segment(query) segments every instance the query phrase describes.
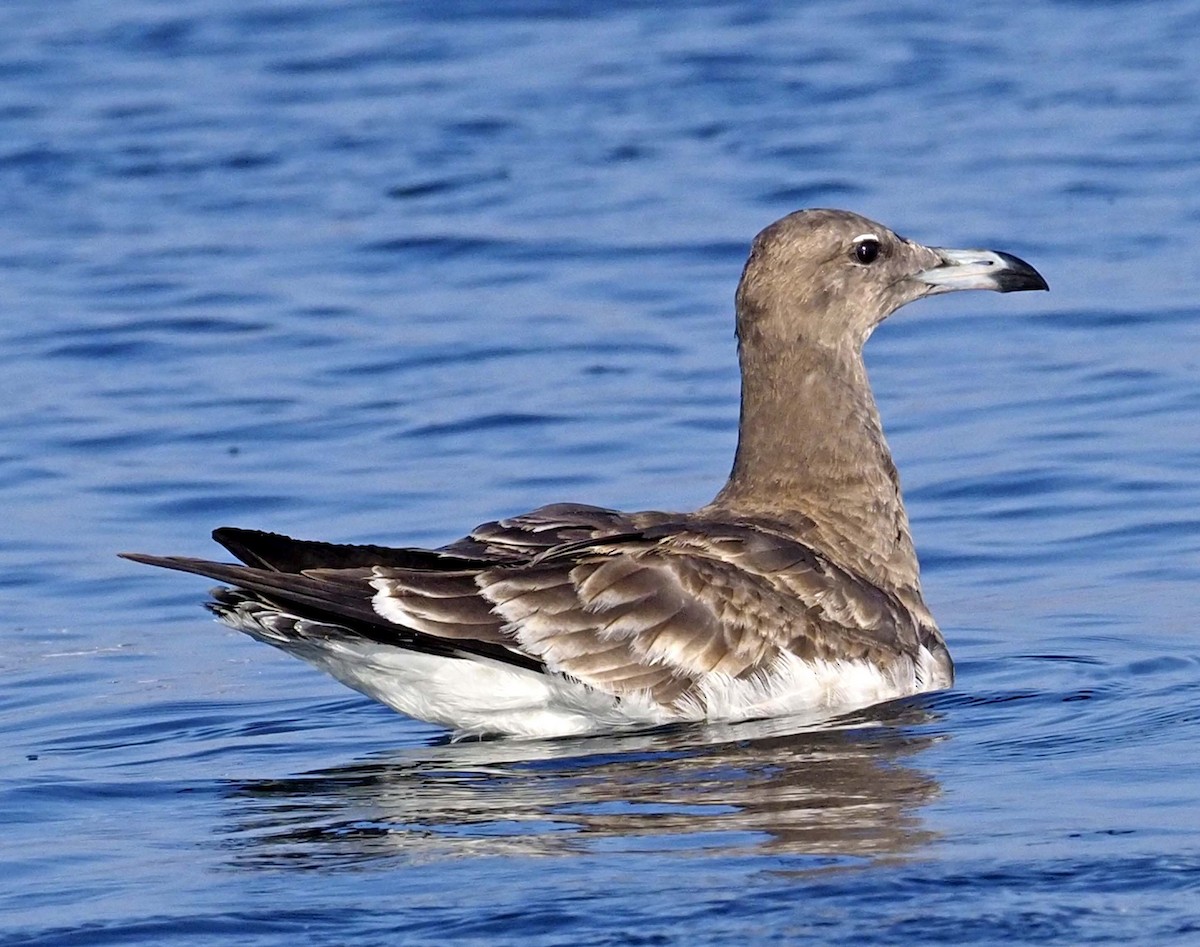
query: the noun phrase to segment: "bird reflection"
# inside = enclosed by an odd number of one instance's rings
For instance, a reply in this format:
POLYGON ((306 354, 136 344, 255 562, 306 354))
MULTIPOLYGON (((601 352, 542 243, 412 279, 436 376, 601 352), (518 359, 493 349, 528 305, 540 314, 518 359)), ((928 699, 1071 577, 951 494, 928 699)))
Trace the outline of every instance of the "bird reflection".
POLYGON ((434 745, 398 750, 357 763, 287 779, 231 783, 232 820, 227 839, 235 862, 244 865, 338 868, 384 859, 417 862, 464 855, 566 855, 587 853, 600 842, 604 850, 748 852, 814 856, 814 868, 845 860, 900 858, 935 838, 922 822, 918 810, 940 793, 936 782, 908 761, 941 737, 929 725, 936 716, 919 698, 883 705, 819 726, 794 718, 678 728, 630 735, 533 742, 501 741, 434 745))

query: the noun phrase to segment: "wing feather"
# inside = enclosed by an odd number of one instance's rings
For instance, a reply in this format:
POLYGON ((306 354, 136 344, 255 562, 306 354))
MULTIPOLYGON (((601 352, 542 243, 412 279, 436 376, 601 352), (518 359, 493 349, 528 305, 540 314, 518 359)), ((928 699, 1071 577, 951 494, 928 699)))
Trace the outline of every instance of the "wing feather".
POLYGON ((634 537, 599 540, 542 556, 532 568, 500 566, 481 572, 478 582, 520 647, 553 668, 622 695, 647 683, 654 696, 669 688, 679 698, 692 695, 701 679, 712 672, 740 678, 765 671, 786 651, 811 659, 835 660, 857 654, 887 665, 918 637, 911 614, 897 599, 844 571, 794 539, 754 526, 685 523, 655 526, 634 537), (563 575, 569 575, 574 598, 564 595, 563 575), (537 592, 544 585, 555 589, 553 602, 537 592), (569 639, 554 633, 554 627, 572 629, 569 639), (591 656, 604 655, 604 671, 591 656), (628 662, 623 668, 610 667, 613 661, 628 662))
POLYGON ((134 558, 212 576, 279 602, 309 609, 323 621, 345 615, 382 641, 393 627, 396 643, 419 645, 422 638, 475 653, 568 675, 615 697, 645 695, 665 705, 702 702, 703 680, 712 673, 743 680, 767 672, 787 653, 809 661, 862 657, 883 666, 914 650, 928 633, 919 612, 832 562, 794 536, 761 521, 717 521, 699 515, 623 514, 597 507, 559 504, 477 527, 470 535, 437 551, 297 542, 272 534, 222 529, 217 537, 250 564, 250 568, 183 559, 134 558))

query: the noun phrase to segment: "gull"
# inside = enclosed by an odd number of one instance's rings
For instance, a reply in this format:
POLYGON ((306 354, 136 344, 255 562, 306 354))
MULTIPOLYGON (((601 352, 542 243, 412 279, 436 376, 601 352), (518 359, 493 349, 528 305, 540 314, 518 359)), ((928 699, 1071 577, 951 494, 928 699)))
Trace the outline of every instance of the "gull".
POLYGON ((918 563, 897 475, 865 369, 862 348, 878 324, 908 302, 957 290, 1044 291, 1048 284, 1031 265, 1005 252, 925 247, 851 211, 812 209, 792 213, 757 234, 736 292, 736 329, 742 386, 737 448, 730 477, 711 502, 693 512, 627 512, 563 502, 477 526, 463 538, 435 549, 325 543, 240 528, 219 528, 212 534, 241 564, 130 553, 127 559, 218 579, 209 607, 221 622, 310 663, 400 713, 452 729, 455 737, 500 735, 536 738, 650 727, 684 721, 733 721, 793 714, 838 714, 900 697, 947 688, 955 675, 946 643, 922 596, 918 563))

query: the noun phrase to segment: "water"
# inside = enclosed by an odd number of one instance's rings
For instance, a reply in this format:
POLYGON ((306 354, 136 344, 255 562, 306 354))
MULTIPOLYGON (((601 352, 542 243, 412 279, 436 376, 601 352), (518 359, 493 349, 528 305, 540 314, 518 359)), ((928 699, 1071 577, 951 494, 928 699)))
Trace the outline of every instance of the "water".
POLYGON ((976 6, 932 16, 919 4, 612 3, 109 2, 8 0, 0 9, 0 546, 2 713, 0 944, 689 943, 1200 943, 1200 581, 1200 310, 1194 245, 1200 214, 1200 9, 1188 2, 976 6), (959 663, 953 692, 873 710, 816 735, 785 721, 574 741, 446 745, 436 729, 395 716, 298 663, 205 620, 202 583, 116 560, 118 549, 213 555, 207 530, 226 523, 352 541, 443 543, 480 520, 566 498, 624 507, 688 508, 709 499, 729 469, 737 418, 730 296, 753 233, 803 205, 850 206, 931 244, 997 246, 1033 261, 1050 279, 1052 294, 954 296, 910 306, 871 340, 868 360, 907 493, 929 598, 959 663))

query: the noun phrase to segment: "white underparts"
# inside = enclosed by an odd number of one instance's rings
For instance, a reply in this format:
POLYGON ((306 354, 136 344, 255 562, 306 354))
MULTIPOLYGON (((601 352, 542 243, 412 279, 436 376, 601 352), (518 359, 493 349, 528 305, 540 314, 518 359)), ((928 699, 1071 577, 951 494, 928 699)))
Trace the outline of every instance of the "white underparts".
POLYGON ((743 679, 712 673, 701 680, 698 693, 675 706, 658 705, 645 692, 615 698, 562 674, 539 672, 480 657, 435 655, 370 641, 336 626, 299 618, 258 603, 245 602, 221 615, 221 621, 312 664, 346 685, 406 715, 453 729, 458 736, 501 734, 532 739, 653 726, 682 721, 732 721, 817 712, 830 716, 919 692, 939 689, 949 683, 933 657, 923 647, 915 661, 901 662, 890 673, 861 660, 807 662, 787 652, 767 671, 743 679))

